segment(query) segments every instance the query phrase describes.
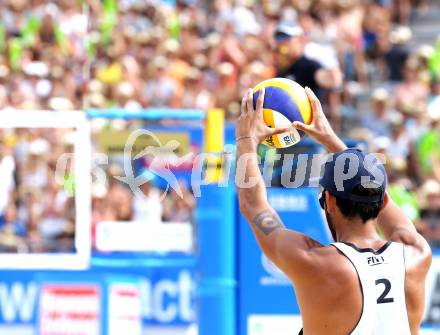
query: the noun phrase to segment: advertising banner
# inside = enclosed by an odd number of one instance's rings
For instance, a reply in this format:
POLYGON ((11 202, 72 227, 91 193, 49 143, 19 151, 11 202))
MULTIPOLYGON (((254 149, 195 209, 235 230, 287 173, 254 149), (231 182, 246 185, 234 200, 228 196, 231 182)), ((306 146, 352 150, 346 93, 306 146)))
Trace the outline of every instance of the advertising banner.
POLYGON ((434 255, 430 271, 428 274, 426 288, 425 292, 426 296, 426 305, 424 317, 424 323, 427 327, 432 328, 436 328, 440 333, 440 251, 434 252, 434 255))
MULTIPOLYGON (((145 148, 149 146, 158 147, 159 150, 163 149, 160 144, 165 144, 171 141, 176 141, 180 144, 176 149, 176 153, 179 155, 184 155, 188 153, 190 149, 190 140, 189 135, 186 131, 176 132, 172 132, 156 131, 151 134, 155 136, 139 136, 133 146, 133 150, 132 154, 135 155, 139 154, 145 148)), ((102 152, 112 154, 120 154, 124 152, 125 146, 130 135, 130 131, 122 130, 105 130, 100 133, 98 138, 99 152, 102 152)), ((159 152, 159 153, 166 156, 168 153, 167 151, 159 152)))
POLYGON ((141 291, 142 319, 144 325, 187 325, 194 321, 195 317, 194 308, 194 273, 188 269, 183 269, 161 268, 144 272, 146 276, 141 279, 141 291))
POLYGON ((100 327, 101 313, 101 297, 99 284, 43 284, 40 290, 39 305, 39 335, 97 335, 101 333, 100 327))
POLYGON ((136 335, 144 327, 186 327, 195 321, 194 287, 194 259, 188 256, 142 256, 142 264, 132 264, 135 260, 132 253, 132 259, 110 256, 106 259, 113 266, 95 267, 87 271, 30 271, 26 270, 8 271, 0 271, 0 334, 36 335, 77 334, 91 335, 98 334, 107 335, 106 329, 130 329, 129 334, 136 335), (123 270, 125 277, 120 277, 123 270))
POLYGON ((130 334, 131 335, 141 335, 142 331, 141 312, 141 303, 139 286, 134 283, 123 283, 115 281, 109 284, 108 289, 108 332, 107 330, 108 335, 130 334))

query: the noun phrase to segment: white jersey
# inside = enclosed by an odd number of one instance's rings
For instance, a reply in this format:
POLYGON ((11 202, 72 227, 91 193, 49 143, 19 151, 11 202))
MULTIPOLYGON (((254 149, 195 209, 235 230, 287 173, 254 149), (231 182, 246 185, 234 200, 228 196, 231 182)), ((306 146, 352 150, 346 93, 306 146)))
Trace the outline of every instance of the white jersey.
POLYGON ((409 324, 405 298, 405 271, 404 244, 393 242, 388 242, 377 251, 369 248, 359 248, 349 243, 342 242, 331 243, 349 259, 357 271, 361 286, 363 298, 363 307, 360 320, 351 334, 354 335, 386 335, 390 334, 411 335, 409 324))

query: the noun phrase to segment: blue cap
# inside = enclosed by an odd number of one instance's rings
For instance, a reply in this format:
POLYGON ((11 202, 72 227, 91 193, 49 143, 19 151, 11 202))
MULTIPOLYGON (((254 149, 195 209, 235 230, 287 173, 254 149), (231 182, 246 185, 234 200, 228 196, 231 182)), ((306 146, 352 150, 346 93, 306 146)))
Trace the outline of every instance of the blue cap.
POLYGON ((357 202, 371 203, 383 201, 385 195, 387 182, 387 175, 383 163, 378 159, 376 155, 370 153, 366 153, 356 148, 350 148, 336 153, 325 163, 323 175, 319 182, 322 187, 331 194, 339 198, 350 200, 357 202), (364 188, 381 188, 380 195, 368 196, 364 196, 353 194, 353 190, 361 184, 364 188))

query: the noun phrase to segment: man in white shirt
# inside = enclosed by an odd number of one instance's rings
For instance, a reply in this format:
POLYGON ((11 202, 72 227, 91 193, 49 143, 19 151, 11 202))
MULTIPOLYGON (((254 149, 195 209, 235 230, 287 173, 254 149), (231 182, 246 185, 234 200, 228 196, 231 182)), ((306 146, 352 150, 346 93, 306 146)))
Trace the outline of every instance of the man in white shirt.
POLYGON ((0 222, 3 223, 3 217, 6 209, 10 201, 10 197, 15 185, 14 177, 15 167, 15 162, 13 156, 5 152, 5 148, 2 144, 0 147, 0 222))

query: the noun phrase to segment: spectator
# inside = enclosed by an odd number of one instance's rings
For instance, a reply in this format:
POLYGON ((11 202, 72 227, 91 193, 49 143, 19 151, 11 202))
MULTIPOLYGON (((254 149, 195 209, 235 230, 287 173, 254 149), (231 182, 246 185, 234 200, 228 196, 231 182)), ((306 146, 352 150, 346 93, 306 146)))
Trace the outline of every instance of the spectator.
POLYGON ((428 111, 428 115, 432 118, 439 118, 440 116, 440 78, 439 78, 434 81, 433 80, 431 94, 428 101, 428 108, 427 106, 428 111))
MULTIPOLYGON (((66 236, 73 232, 72 225, 74 225, 75 216, 68 215, 69 209, 68 204, 68 196, 56 183, 54 179, 44 189, 46 190, 41 200, 43 201, 43 210, 41 214, 41 220, 39 224, 39 230, 42 237, 47 240, 56 240, 66 236)), ((70 236, 72 244, 74 236, 70 236)), ((70 249, 74 248, 73 244, 70 249)))
POLYGON ((388 93, 384 88, 379 88, 372 92, 371 101, 372 111, 364 116, 362 122, 362 126, 367 129, 371 131, 374 136, 384 136, 390 138, 391 136, 391 123, 392 119, 395 112, 389 109, 390 98, 388 93))
POLYGON ((209 110, 215 107, 215 102, 213 95, 204 87, 203 74, 196 67, 191 67, 188 72, 184 87, 186 88, 183 93, 182 98, 182 108, 198 108, 204 110, 209 110))
POLYGON ((227 62, 223 62, 218 65, 215 70, 217 71, 218 76, 218 80, 216 86, 222 94, 216 96, 215 101, 215 105, 220 108, 222 108, 228 112, 227 115, 228 118, 235 118, 238 112, 237 108, 234 111, 234 104, 236 104, 239 98, 239 92, 234 84, 236 81, 236 75, 233 64, 227 62))
POLYGON ((404 82, 396 87, 395 91, 396 103, 396 108, 402 112, 411 113, 423 113, 426 109, 426 104, 429 92, 428 88, 418 80, 418 64, 416 59, 411 58, 406 62, 403 72, 404 82))
POLYGON ((396 118, 391 124, 391 134, 389 147, 387 153, 392 161, 396 161, 405 162, 409 159, 410 151, 411 138, 404 123, 402 118, 396 118))
MULTIPOLYGON (((369 23, 376 28, 371 30, 376 34, 376 29, 385 25, 375 22, 377 18, 384 18, 384 15, 375 15, 370 3, 365 6, 359 6, 359 1, 346 1, 337 3, 335 10, 337 14, 334 19, 335 23, 334 29, 336 50, 340 60, 345 78, 348 82, 353 81, 358 81, 364 85, 368 84, 365 71, 365 58, 368 49, 365 45, 365 38, 363 42, 363 30, 368 31, 369 23), (367 11, 368 15, 364 15, 367 11)), ((327 21, 332 19, 327 17, 327 21)))
POLYGON ((440 115, 436 114, 431 117, 431 123, 429 128, 417 138, 415 145, 417 160, 416 166, 420 168, 418 171, 418 176, 420 180, 425 180, 428 178, 432 178, 440 181, 440 115))
POLYGON ((304 34, 300 26, 295 26, 282 23, 277 28, 274 36, 276 43, 276 56, 278 67, 278 76, 285 77, 294 80, 304 87, 307 86, 310 88, 322 99, 324 93, 322 89, 331 89, 339 87, 342 82, 342 76, 340 70, 336 68, 330 69, 325 69, 317 62, 308 58, 304 54, 305 43, 304 34))
POLYGON ((410 53, 410 49, 408 43, 411 38, 412 34, 410 28, 401 26, 391 32, 390 41, 391 45, 390 49, 386 52, 385 57, 388 73, 387 79, 393 82, 401 82, 403 79, 403 75, 402 71, 409 57, 410 53))
POLYGON ((169 193, 165 199, 164 205, 163 216, 165 222, 186 222, 193 223, 194 221, 195 198, 188 189, 188 188, 184 183, 180 182, 179 185, 182 192, 182 197, 177 194, 174 190, 169 193))
POLYGON ((420 220, 418 224, 420 231, 430 242, 433 247, 440 247, 440 182, 433 180, 427 180, 423 185, 421 189, 421 196, 424 201, 421 211, 420 216, 420 220))
POLYGON ((395 2, 397 19, 399 23, 404 24, 408 24, 411 12, 411 0, 396 0, 395 2))
POLYGON ((0 251, 5 252, 26 252, 27 250, 26 246, 22 237, 25 233, 25 230, 22 224, 17 219, 17 215, 16 210, 14 205, 9 205, 5 213, 5 221, 4 225, 0 228, 0 251))
POLYGON ((106 186, 98 183, 92 185, 92 233, 92 243, 95 247, 96 239, 96 229, 98 224, 103 221, 117 221, 118 217, 117 216, 116 210, 108 200, 107 195, 108 192, 106 186))
POLYGON ((130 191, 127 186, 117 179, 125 174, 119 166, 115 164, 110 166, 108 170, 108 174, 107 178, 108 186, 107 200, 110 204, 113 209, 116 216, 116 220, 122 221, 126 221, 131 219, 133 215, 132 203, 132 199, 133 195, 130 191))
POLYGON ((151 79, 146 82, 143 93, 144 95, 144 103, 154 107, 164 107, 168 106, 170 107, 175 106, 174 100, 176 99, 177 91, 176 83, 169 77, 166 70, 169 65, 168 61, 165 57, 159 56, 152 63, 151 73, 152 75, 151 79))
POLYGON ((431 81, 435 81, 436 77, 435 74, 433 75, 429 67, 429 59, 433 56, 435 52, 434 48, 430 45, 426 44, 423 44, 414 52, 414 56, 418 61, 419 66, 418 71, 419 80, 423 83, 429 87, 431 81))
POLYGON ((23 174, 21 176, 22 180, 25 185, 31 185, 37 188, 43 189, 47 186, 48 182, 47 177, 47 167, 45 154, 48 152, 49 145, 46 140, 40 138, 30 143, 29 148, 29 153, 27 165, 24 168, 23 174))
POLYGON ((9 204, 6 210, 5 215, 5 223, 3 227, 2 228, 3 231, 8 231, 18 236, 23 237, 26 235, 26 228, 23 222, 19 219, 16 206, 13 204, 9 204))
POLYGON ((304 87, 308 86, 323 102, 328 102, 330 118, 335 129, 341 129, 339 111, 335 106, 340 104, 334 99, 338 96, 329 94, 325 100, 325 89, 335 89, 340 87, 342 83, 342 74, 336 63, 333 68, 325 68, 318 62, 307 57, 305 53, 306 40, 302 28, 297 25, 289 25, 286 23, 280 23, 276 29, 274 36, 276 48, 276 57, 278 68, 278 76, 294 80, 304 87))
POLYGON ((11 201, 15 184, 14 178, 15 168, 15 161, 8 151, 10 151, 3 145, 4 138, 5 137, 1 136, 0 153, 0 176, 1 180, 0 185, 0 226, 4 224, 5 220, 5 212, 7 208, 11 201))
POLYGON ((154 175, 146 169, 143 173, 144 178, 147 180, 140 187, 140 191, 143 193, 134 197, 132 206, 133 210, 133 220, 150 224, 158 224, 162 222, 162 217, 163 209, 161 201, 162 199, 161 191, 157 188, 152 185, 151 180, 154 179, 154 175))
POLYGON ((402 160, 390 160, 391 164, 387 164, 389 187, 389 193, 395 202, 412 221, 416 223, 416 227, 419 229, 420 207, 418 196, 415 192, 417 190, 415 184, 405 176, 407 167, 406 165, 406 161, 402 160))

